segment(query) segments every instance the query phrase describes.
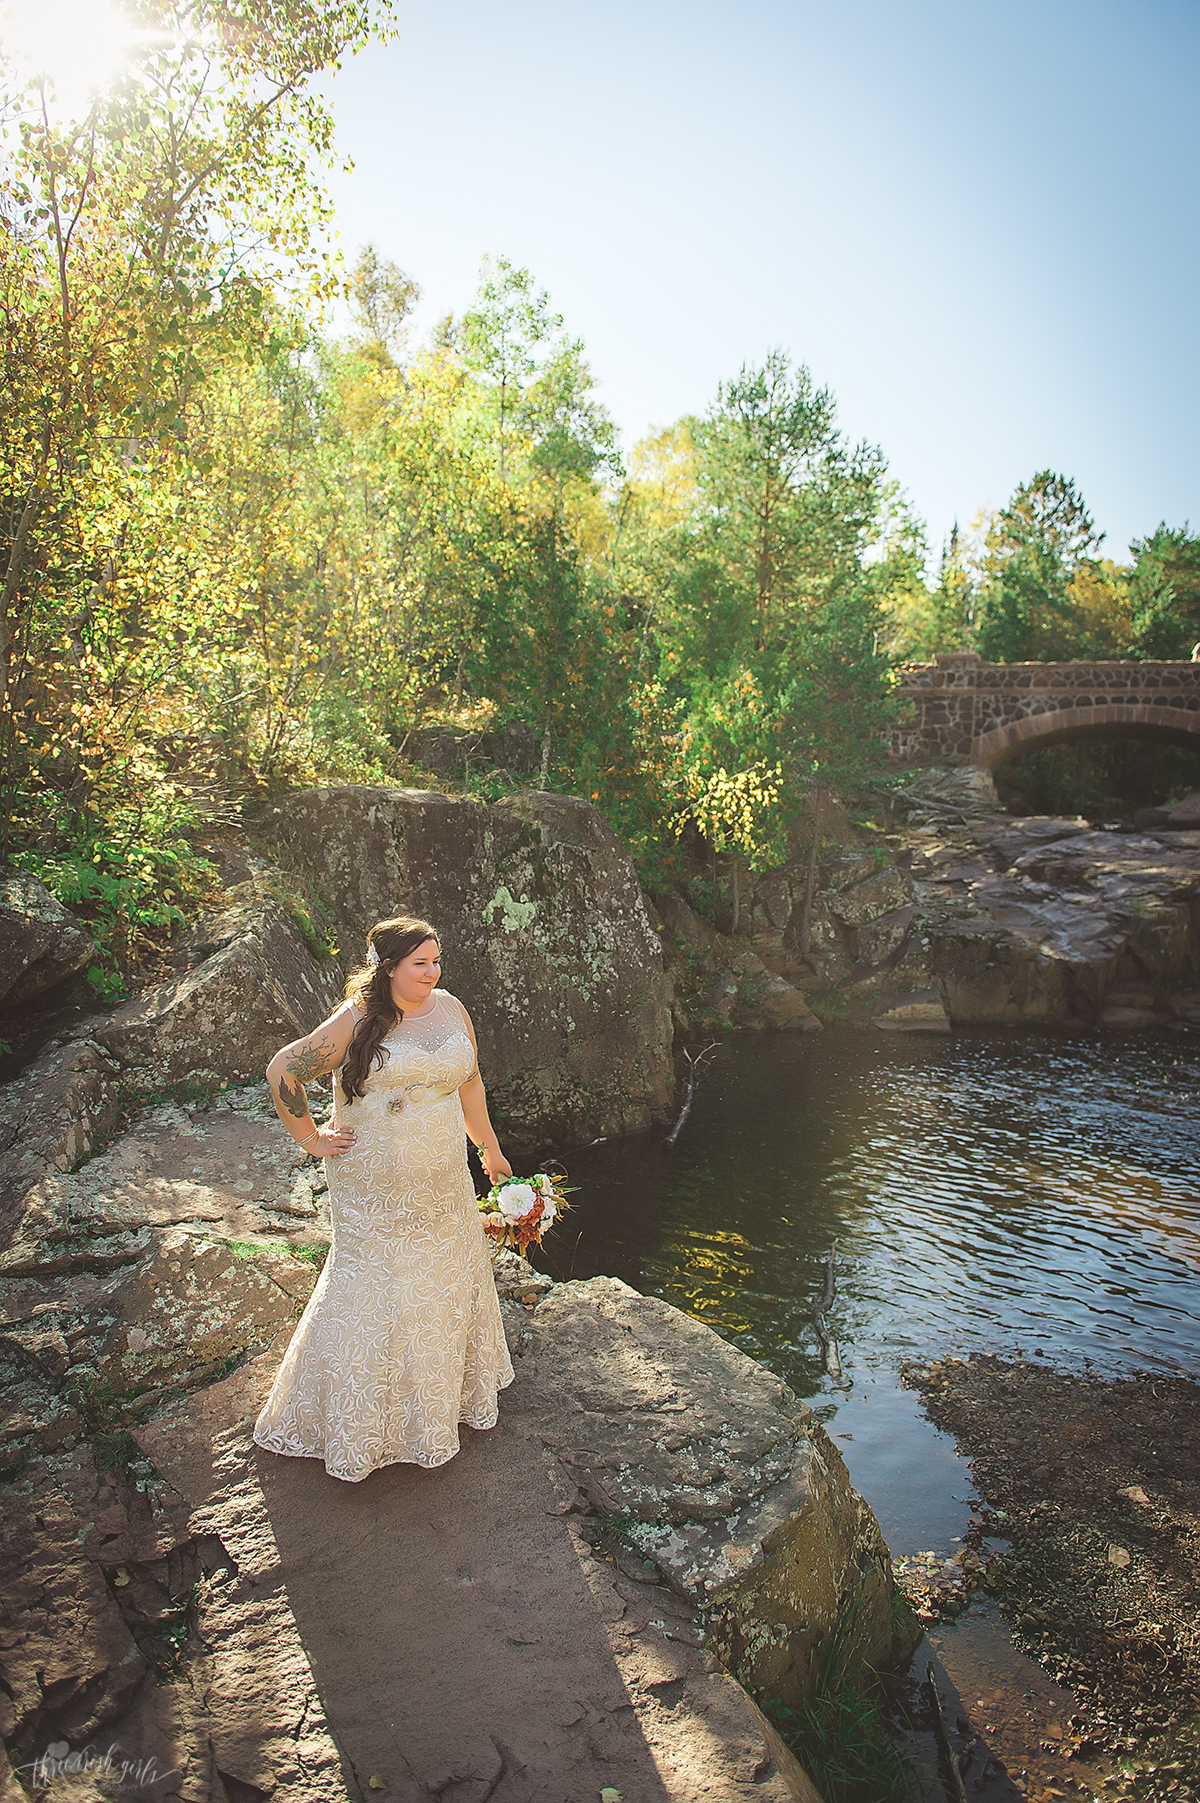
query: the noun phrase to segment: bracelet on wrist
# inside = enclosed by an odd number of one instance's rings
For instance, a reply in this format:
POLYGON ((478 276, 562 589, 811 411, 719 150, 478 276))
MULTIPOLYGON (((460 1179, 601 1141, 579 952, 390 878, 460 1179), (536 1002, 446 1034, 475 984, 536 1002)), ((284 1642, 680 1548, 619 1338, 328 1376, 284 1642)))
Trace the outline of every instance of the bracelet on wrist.
POLYGON ((309 1135, 297 1141, 300 1146, 306 1146, 314 1139, 318 1137, 322 1129, 318 1127, 309 1135))

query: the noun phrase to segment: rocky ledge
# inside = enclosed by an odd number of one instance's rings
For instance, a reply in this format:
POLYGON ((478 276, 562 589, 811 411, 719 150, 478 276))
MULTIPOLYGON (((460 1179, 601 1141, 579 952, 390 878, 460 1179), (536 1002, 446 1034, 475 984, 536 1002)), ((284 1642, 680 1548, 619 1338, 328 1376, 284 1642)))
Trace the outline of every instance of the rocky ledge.
POLYGON ((741 932, 735 939, 713 931, 679 892, 655 897, 657 919, 677 991, 676 1020, 684 1029, 718 1023, 750 1029, 778 1024, 809 1029, 835 1020, 902 1031, 948 1031, 953 1027, 1029 1025, 1134 1030, 1157 1025, 1181 1031, 1200 1025, 1200 797, 1147 815, 1144 828, 1096 829, 1083 818, 1013 816, 1001 809, 988 771, 925 771, 899 799, 905 818, 897 830, 873 832, 869 844, 833 806, 826 810, 832 843, 809 873, 805 857, 756 881, 741 902, 741 932))
POLYGON ((358 1486, 341 1485, 311 1463, 255 1454, 248 1431, 329 1240, 320 1169, 294 1151, 256 1089, 152 1107, 113 1139, 113 1063, 98 1046, 75 1043, 46 1052, 25 1097, 53 1094, 57 1107, 39 1115, 15 1096, 8 1120, 21 1156, 8 1167, 0 1277, 0 1357, 6 1365, 4 1731, 15 1764, 27 1768, 49 1749, 109 1748, 160 1777, 143 1788, 157 1802, 262 1796, 448 1798, 529 1798, 583 1770, 626 1795, 814 1800, 814 1793, 747 1693, 798 1701, 811 1689, 832 1625, 851 1598, 871 1664, 896 1656, 891 1568, 878 1528, 819 1423, 774 1376, 689 1317, 610 1278, 557 1285, 511 1257, 496 1269, 517 1374, 494 1435, 467 1435, 462 1455, 438 1473, 397 1466, 358 1486))

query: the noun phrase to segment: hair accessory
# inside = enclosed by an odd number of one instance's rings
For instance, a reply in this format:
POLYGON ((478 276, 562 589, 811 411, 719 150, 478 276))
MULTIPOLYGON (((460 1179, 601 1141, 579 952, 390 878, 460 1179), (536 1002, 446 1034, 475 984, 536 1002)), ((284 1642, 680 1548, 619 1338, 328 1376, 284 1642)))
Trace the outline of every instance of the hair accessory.
POLYGON ((367 961, 369 965, 376 966, 381 962, 379 954, 373 942, 367 946, 367 961))

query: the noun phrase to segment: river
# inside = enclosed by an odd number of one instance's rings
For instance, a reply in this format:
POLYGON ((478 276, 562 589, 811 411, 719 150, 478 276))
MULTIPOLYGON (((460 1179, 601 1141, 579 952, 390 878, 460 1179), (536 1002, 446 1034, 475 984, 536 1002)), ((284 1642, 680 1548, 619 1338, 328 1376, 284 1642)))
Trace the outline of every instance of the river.
POLYGON ((556 1277, 612 1273, 704 1320, 810 1400, 836 1440, 896 1555, 942 1544, 964 1531, 971 1495, 969 1472, 895 1376, 903 1358, 983 1351, 1043 1357, 1064 1367, 1113 1373, 1149 1366, 1200 1375, 1200 1051, 1193 1040, 1162 1035, 1083 1037, 1020 1034, 890 1035, 833 1028, 814 1035, 727 1039, 704 1068, 693 1112, 672 1155, 648 1135, 599 1144, 569 1157, 574 1209, 546 1245, 542 1260, 556 1277), (811 1315, 824 1287, 826 1254, 837 1240, 837 1291, 828 1317, 840 1350, 842 1384, 828 1377, 811 1315))

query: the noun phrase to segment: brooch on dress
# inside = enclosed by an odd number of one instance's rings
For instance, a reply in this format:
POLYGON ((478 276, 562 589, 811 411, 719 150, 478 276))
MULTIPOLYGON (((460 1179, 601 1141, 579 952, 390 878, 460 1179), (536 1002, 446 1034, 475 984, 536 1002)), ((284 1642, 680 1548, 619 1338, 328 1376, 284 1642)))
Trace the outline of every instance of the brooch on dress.
POLYGON ((432 1086, 424 1083, 416 1083, 405 1086, 390 1098, 387 1105, 389 1112, 396 1113, 403 1111, 409 1102, 418 1103, 427 1099, 432 1086))

